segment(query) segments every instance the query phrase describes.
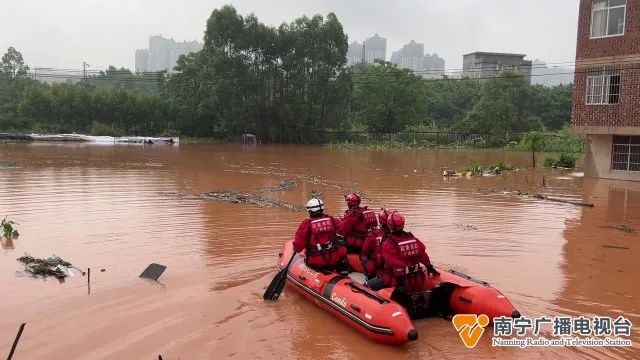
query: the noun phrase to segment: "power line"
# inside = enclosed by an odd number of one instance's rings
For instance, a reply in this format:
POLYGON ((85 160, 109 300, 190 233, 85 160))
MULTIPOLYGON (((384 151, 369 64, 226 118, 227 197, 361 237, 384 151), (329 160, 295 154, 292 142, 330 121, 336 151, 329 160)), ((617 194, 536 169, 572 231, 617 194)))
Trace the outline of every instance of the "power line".
MULTIPOLYGON (((231 71, 223 74, 217 74, 217 79, 213 80, 207 80, 201 81, 202 77, 197 75, 189 75, 181 73, 168 74, 163 72, 158 72, 138 74, 126 73, 131 78, 111 77, 107 74, 87 77, 83 72, 82 76, 69 74, 55 74, 41 73, 36 75, 40 78, 65 79, 75 80, 84 79, 88 81, 109 81, 125 83, 156 83, 161 80, 165 80, 178 85, 183 84, 193 84, 196 80, 198 84, 212 84, 225 83, 224 80, 228 80, 238 85, 255 85, 272 84, 274 79, 261 80, 248 74, 244 74, 234 77, 233 73, 240 73, 237 71, 231 71), (148 77, 152 75, 156 78, 148 77)), ((351 82, 334 79, 329 81, 305 80, 295 80, 294 82, 314 85, 314 83, 327 84, 328 82, 338 84, 350 83, 357 84, 375 84, 376 82, 371 79, 361 79, 369 77, 382 81, 388 81, 387 77, 395 77, 397 74, 383 73, 371 73, 369 70, 364 72, 354 72, 355 78, 351 82)), ((536 74, 529 74, 511 75, 507 77, 538 77, 581 74, 589 72, 589 68, 605 65, 620 65, 637 64, 639 61, 631 60, 624 61, 595 61, 588 64, 588 68, 582 71, 560 72, 536 74)), ((451 78, 453 77, 430 79, 420 79, 427 82, 434 81, 459 81, 480 80, 494 78, 501 78, 501 76, 495 76, 451 78)), ((625 67, 620 69, 620 71, 638 69, 635 67, 625 67)), ((62 70, 53 68, 35 68, 37 69, 62 70)), ((309 74, 300 74, 294 73, 293 76, 298 75, 305 76, 309 74)), ((283 80, 290 83, 291 81, 283 80)))

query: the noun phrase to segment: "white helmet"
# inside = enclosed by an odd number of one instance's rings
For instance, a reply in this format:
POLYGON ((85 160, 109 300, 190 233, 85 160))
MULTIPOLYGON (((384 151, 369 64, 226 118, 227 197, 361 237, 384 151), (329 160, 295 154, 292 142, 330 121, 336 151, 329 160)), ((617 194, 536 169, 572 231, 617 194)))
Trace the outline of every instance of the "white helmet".
POLYGON ((316 212, 321 211, 324 209, 324 205, 322 201, 322 200, 314 198, 313 198, 308 201, 306 205, 306 209, 311 212, 316 212))

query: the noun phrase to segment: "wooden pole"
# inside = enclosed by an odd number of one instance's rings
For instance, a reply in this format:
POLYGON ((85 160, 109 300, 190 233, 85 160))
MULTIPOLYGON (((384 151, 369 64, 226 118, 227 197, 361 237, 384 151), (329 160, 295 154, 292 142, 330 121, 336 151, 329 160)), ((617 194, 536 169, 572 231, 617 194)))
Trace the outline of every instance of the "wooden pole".
POLYGON ((22 324, 19 329, 18 333, 14 341, 9 354, 7 360, 11 360, 12 358, 18 343, 25 327, 26 323, 22 323, 22 324))

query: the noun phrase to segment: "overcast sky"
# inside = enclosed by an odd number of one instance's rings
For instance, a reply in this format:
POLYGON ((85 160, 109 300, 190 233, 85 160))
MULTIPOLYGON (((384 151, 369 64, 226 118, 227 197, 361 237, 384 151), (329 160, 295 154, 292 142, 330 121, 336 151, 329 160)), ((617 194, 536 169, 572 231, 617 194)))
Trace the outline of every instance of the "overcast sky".
POLYGON ((95 69, 101 69, 111 64, 134 68, 134 49, 147 47, 149 35, 158 34, 178 40, 202 40, 206 20, 213 9, 231 3, 242 14, 253 12, 265 23, 276 25, 303 15, 336 13, 351 41, 360 41, 376 33, 388 39, 387 56, 410 40, 424 43, 426 52, 436 53, 445 58, 447 70, 462 68, 462 55, 474 51, 486 51, 526 53, 529 59, 540 59, 550 63, 572 62, 575 58, 578 0, 394 0, 226 0, 21 0, 4 3, 0 12, 0 49, 3 54, 10 45, 17 48, 30 66, 79 69, 85 60, 95 69))

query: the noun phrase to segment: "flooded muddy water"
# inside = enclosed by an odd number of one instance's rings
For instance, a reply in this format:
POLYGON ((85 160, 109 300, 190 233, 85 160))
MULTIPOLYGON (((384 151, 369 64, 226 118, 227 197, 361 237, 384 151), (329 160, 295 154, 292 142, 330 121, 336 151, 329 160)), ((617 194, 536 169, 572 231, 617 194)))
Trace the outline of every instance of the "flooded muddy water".
POLYGON ((164 359, 433 359, 484 358, 520 359, 547 356, 551 358, 603 358, 636 359, 640 357, 640 289, 638 280, 640 256, 640 183, 584 179, 578 171, 539 169, 526 169, 488 177, 442 178, 444 168, 457 169, 473 160, 486 165, 500 161, 527 168, 531 154, 512 152, 432 150, 395 150, 389 151, 345 150, 311 146, 182 145, 178 147, 0 144, 0 163, 14 163, 18 166, 0 169, 0 214, 19 223, 20 238, 2 242, 0 257, 0 354, 8 353, 20 323, 27 323, 14 359, 155 359, 160 353, 164 359), (442 319, 416 320, 419 340, 402 347, 377 345, 289 290, 276 303, 264 303, 261 295, 273 276, 280 245, 291 238, 306 212, 296 211, 312 192, 323 193, 328 213, 339 215, 344 209, 343 194, 355 188, 366 195, 365 205, 398 209, 407 216, 407 228, 424 241, 435 265, 458 270, 490 282, 504 293, 525 316, 625 316, 633 322, 632 348, 498 348, 491 345, 491 336, 485 334, 474 350, 465 348, 450 322, 442 319), (62 282, 24 277, 16 259, 26 253, 40 258, 55 254, 83 269, 92 268, 90 294, 85 277, 78 274, 62 282), (225 190, 274 200, 267 206, 208 199, 198 195, 225 190), (591 208, 485 191, 503 188, 591 202, 591 208), (168 266, 158 283, 137 278, 147 265, 154 262, 168 266), (610 226, 624 225, 637 229, 632 234, 610 226))

